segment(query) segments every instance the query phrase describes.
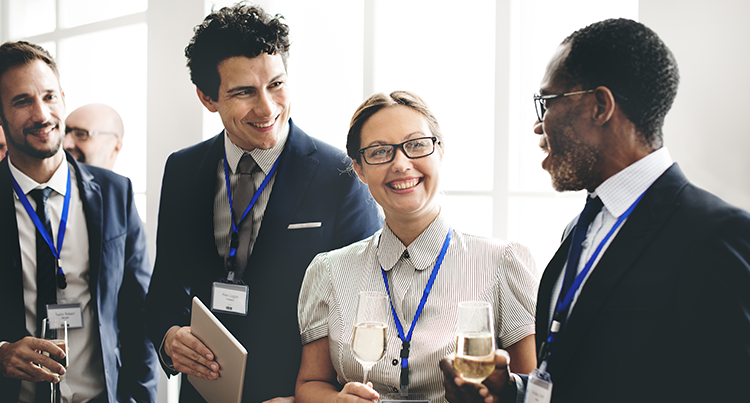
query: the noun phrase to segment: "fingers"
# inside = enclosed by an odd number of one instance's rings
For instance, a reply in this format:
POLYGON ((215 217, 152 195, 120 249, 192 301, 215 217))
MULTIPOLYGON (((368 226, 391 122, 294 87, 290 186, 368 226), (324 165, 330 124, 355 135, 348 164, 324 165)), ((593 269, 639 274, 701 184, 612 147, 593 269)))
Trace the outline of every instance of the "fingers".
POLYGON ((507 351, 499 349, 495 351, 495 369, 491 375, 482 383, 493 393, 498 394, 509 383, 510 375, 509 369, 510 357, 507 351))
POLYGON ((219 365, 214 359, 213 353, 198 339, 192 334, 189 327, 182 327, 168 334, 167 341, 170 345, 169 351, 175 370, 187 374, 199 377, 208 380, 213 380, 218 378, 219 374, 219 365))
POLYGON ((26 337, 17 342, 4 344, 0 349, 0 372, 4 377, 35 382, 48 382, 55 383, 59 382, 59 376, 65 373, 64 367, 51 358, 41 353, 46 352, 62 359, 65 355, 63 351, 53 344, 48 341, 31 337, 26 337), (38 365, 42 366, 49 369, 49 371, 41 368, 38 365))
POLYGON ((380 398, 379 394, 373 389, 371 381, 365 384, 358 382, 348 382, 339 394, 337 401, 344 402, 356 402, 360 399, 375 402, 380 398))
POLYGON ((277 397, 273 399, 262 402, 264 403, 295 403, 295 399, 294 395, 289 397, 277 397))

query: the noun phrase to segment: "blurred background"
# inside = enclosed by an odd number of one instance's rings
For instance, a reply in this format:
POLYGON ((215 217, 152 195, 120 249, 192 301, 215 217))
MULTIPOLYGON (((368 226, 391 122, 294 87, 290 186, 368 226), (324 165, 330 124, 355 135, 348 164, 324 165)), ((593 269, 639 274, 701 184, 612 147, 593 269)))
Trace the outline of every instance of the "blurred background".
MULTIPOLYGON (((696 184, 745 209, 750 209, 750 159, 743 156, 750 143, 744 96, 750 92, 750 50, 748 46, 750 2, 742 0, 465 0, 267 0, 255 2, 270 12, 282 14, 290 26, 292 41, 289 63, 290 84, 293 92, 292 117, 305 132, 343 149, 349 120, 357 106, 372 93, 403 89, 417 92, 432 107, 447 138, 441 201, 455 227, 467 232, 519 241, 533 249, 539 274, 556 250, 564 227, 583 206, 584 193, 556 193, 540 165, 543 155, 531 127, 535 119, 532 94, 537 92, 546 64, 559 43, 573 31, 605 18, 622 17, 640 21, 656 31, 675 54, 682 77, 678 96, 665 124, 665 144, 688 177, 696 184)), ((85 103, 105 103, 117 109, 125 121, 124 146, 114 170, 133 179, 140 213, 146 225, 152 260, 163 166, 169 153, 216 135, 223 129, 218 115, 207 112, 199 102, 185 66, 184 50, 196 26, 210 11, 235 1, 173 0, 0 0, 0 41, 26 40, 46 47, 58 61, 68 113, 85 103)), ((163 382, 159 396, 161 402, 177 401, 176 384, 163 382)))

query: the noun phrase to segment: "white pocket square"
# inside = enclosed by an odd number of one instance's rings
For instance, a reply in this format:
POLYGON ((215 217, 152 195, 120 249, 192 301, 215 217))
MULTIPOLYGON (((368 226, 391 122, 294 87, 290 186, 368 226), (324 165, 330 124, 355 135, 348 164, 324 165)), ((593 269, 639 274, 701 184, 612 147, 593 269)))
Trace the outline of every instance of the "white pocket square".
POLYGON ((310 222, 306 223, 298 223, 290 224, 288 225, 288 229, 298 229, 313 228, 317 228, 322 226, 322 222, 310 222))

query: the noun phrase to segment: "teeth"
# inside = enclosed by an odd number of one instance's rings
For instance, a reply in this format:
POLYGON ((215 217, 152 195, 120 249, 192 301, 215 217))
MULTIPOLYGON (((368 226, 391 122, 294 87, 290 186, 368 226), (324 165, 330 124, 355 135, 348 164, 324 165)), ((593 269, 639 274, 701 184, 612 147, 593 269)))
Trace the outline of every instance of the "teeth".
POLYGON ((271 126, 275 123, 276 119, 273 119, 273 120, 267 123, 254 123, 250 122, 251 125, 255 127, 261 128, 265 128, 271 126))
POLYGON ((398 190, 402 190, 414 187, 415 186, 419 183, 419 179, 413 179, 404 181, 397 182, 391 183, 391 187, 398 190))

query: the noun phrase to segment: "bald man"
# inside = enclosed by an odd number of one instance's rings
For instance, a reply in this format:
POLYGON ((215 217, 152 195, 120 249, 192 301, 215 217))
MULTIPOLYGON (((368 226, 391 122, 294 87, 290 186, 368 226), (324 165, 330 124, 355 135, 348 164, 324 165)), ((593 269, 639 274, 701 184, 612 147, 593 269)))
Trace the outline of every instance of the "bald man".
POLYGON ((5 158, 7 149, 7 146, 2 126, 0 124, 0 161, 5 158))
POLYGON ((119 152, 122 147, 122 140, 124 133, 124 126, 120 116, 112 107, 102 104, 89 104, 80 107, 69 114, 65 122, 66 130, 63 146, 77 161, 112 170, 119 152))

